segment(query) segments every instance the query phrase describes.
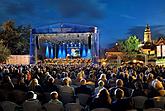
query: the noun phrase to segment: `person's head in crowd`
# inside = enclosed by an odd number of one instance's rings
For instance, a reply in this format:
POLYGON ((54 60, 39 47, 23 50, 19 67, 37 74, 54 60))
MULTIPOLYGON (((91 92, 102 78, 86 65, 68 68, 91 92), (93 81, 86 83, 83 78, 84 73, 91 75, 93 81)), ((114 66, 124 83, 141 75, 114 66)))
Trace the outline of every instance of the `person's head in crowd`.
POLYGON ((9 74, 10 73, 9 69, 5 69, 4 72, 5 74, 9 74))
POLYGON ((99 79, 98 85, 99 87, 103 87, 104 85, 104 81, 100 80, 99 79))
POLYGON ((143 90, 143 86, 141 82, 137 81, 134 83, 135 89, 139 90, 137 89, 143 90))
POLYGON ((154 79, 154 75, 151 73, 149 73, 148 76, 148 80, 153 80, 154 79))
POLYGON ((97 95, 97 99, 98 97, 101 101, 103 101, 101 100, 106 101, 110 104, 111 104, 111 100, 112 101, 109 93, 107 89, 106 88, 102 88, 101 91, 100 89, 97 95))
POLYGON ((119 87, 123 87, 124 84, 122 79, 117 79, 116 82, 116 86, 119 87))
POLYGON ((69 86, 69 82, 70 83, 68 79, 69 78, 64 78, 63 80, 63 84, 69 86))
POLYGON ((58 93, 55 91, 54 91, 50 93, 51 99, 53 100, 58 99, 58 93))
POLYGON ((85 79, 81 79, 80 82, 81 85, 86 85, 86 80, 85 79))
POLYGON ((29 84, 29 88, 32 90, 34 90, 37 85, 40 85, 38 83, 38 79, 34 78, 36 79, 32 79, 29 84))
POLYGON ((152 84, 153 86, 156 90, 164 90, 164 88, 162 82, 158 81, 160 80, 155 79, 155 82, 154 80, 152 84))
POLYGON ((53 77, 49 77, 48 79, 48 83, 51 84, 55 83, 54 82, 54 78, 53 77))
POLYGON ((119 74, 119 78, 122 79, 124 79, 125 75, 124 72, 120 72, 119 74))
POLYGON ((107 80, 106 75, 107 74, 101 74, 99 78, 99 80, 107 81, 105 80, 107 80))
POLYGON ((157 76, 157 79, 162 82, 163 82, 163 77, 159 76, 157 76))
POLYGON ((34 91, 28 91, 26 95, 27 99, 37 99, 37 94, 34 93, 34 91))
POLYGON ((116 78, 116 74, 114 73, 112 73, 111 76, 112 79, 116 78))
POLYGON ((122 89, 118 88, 117 88, 114 93, 117 100, 118 99, 122 99, 124 96, 124 91, 122 89))
POLYGON ((47 72, 46 71, 45 76, 50 76, 50 74, 51 73, 47 72))

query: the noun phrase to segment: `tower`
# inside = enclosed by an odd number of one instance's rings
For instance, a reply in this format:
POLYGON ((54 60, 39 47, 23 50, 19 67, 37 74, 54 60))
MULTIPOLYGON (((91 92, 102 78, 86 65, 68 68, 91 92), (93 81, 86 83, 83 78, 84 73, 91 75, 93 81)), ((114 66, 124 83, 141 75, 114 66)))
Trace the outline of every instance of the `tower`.
POLYGON ((151 32, 150 27, 147 23, 144 34, 144 43, 147 43, 145 42, 151 43, 151 32))

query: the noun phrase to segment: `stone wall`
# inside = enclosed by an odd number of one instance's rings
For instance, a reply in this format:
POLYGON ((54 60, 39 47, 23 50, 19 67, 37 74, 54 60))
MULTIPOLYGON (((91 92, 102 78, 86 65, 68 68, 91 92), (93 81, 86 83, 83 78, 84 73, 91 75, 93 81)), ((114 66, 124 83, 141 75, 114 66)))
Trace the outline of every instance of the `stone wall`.
POLYGON ((30 55, 11 55, 6 62, 6 64, 30 64, 30 55))

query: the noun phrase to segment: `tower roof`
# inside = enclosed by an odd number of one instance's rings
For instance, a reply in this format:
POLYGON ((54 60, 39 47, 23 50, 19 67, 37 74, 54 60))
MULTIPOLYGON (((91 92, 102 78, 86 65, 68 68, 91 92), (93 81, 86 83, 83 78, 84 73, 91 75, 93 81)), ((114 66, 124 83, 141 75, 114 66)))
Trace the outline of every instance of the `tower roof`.
POLYGON ((150 28, 149 24, 147 24, 145 30, 145 32, 150 32, 150 28))

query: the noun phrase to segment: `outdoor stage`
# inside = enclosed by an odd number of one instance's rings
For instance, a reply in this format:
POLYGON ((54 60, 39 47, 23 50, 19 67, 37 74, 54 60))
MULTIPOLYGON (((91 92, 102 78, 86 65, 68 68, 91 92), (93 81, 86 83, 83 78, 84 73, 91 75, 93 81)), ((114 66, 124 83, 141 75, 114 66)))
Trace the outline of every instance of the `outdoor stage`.
POLYGON ((92 26, 88 26, 73 24, 61 23, 57 23, 59 24, 54 24, 46 26, 31 29, 30 40, 30 63, 32 64, 40 62, 49 63, 50 60, 50 63, 60 63, 62 62, 60 61, 65 61, 61 63, 76 63, 76 62, 83 63, 89 63, 89 60, 92 64, 92 62, 96 63, 98 58, 99 58, 99 37, 97 27, 92 26))

